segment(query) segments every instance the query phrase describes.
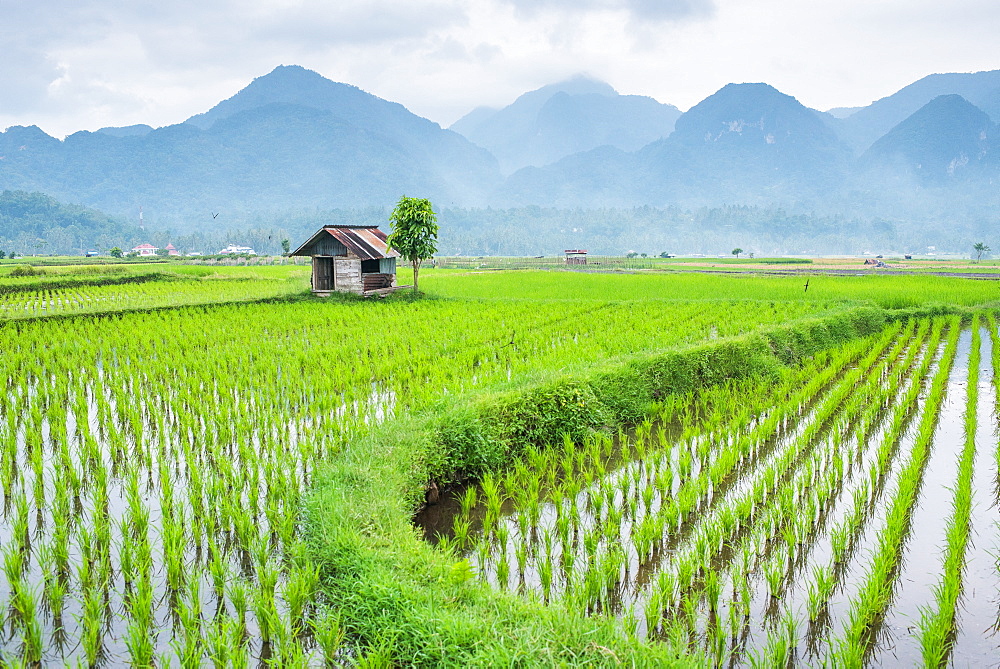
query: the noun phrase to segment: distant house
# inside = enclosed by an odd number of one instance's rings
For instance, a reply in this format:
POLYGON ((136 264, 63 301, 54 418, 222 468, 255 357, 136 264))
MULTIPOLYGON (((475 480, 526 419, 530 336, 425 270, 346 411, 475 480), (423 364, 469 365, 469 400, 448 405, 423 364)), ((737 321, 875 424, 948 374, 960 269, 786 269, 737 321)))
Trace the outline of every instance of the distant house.
POLYGON ((137 246, 131 250, 136 253, 140 256, 155 256, 158 248, 148 243, 144 243, 137 246))
POLYGON ((568 265, 587 265, 587 250, 577 249, 569 249, 564 251, 565 257, 565 263, 568 265))
POLYGON ((218 255, 236 254, 257 255, 253 248, 242 246, 230 245, 219 251, 218 255))
POLYGON ((179 251, 171 244, 173 243, 169 243, 166 247, 169 256, 180 256, 179 251))
POLYGON ((321 295, 328 295, 334 292, 349 292, 364 295, 379 295, 391 292, 398 288, 396 281, 396 259, 400 256, 397 252, 387 248, 387 235, 373 225, 359 226, 337 225, 326 225, 289 255, 312 257, 312 292, 321 295))

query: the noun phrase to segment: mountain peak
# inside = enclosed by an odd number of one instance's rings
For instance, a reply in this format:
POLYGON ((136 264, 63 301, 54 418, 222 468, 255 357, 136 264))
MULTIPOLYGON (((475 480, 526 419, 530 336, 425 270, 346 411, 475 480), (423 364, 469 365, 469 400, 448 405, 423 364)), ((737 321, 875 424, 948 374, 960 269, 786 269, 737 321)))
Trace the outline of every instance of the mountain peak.
POLYGON ((494 153, 504 171, 510 173, 527 166, 538 167, 555 162, 569 155, 607 145, 626 151, 634 151, 651 142, 669 135, 680 112, 674 106, 662 104, 649 97, 620 95, 611 85, 587 75, 579 74, 568 79, 521 94, 514 102, 500 110, 477 108, 452 125, 452 129, 494 153))
POLYGON ((893 128, 870 147, 861 159, 865 165, 892 166, 896 169, 916 175, 927 182, 950 178, 974 169, 991 156, 991 141, 996 133, 996 127, 987 114, 960 95, 947 94, 937 96, 893 128))
POLYGON ((206 130, 217 121, 241 112, 274 104, 295 105, 329 111, 352 120, 355 115, 377 101, 403 109, 401 105, 387 102, 352 85, 332 81, 313 71, 297 65, 280 65, 267 74, 254 79, 244 88, 231 97, 219 103, 207 112, 190 117, 186 122, 206 130))
POLYGON ((279 65, 270 72, 256 78, 242 91, 268 91, 272 93, 278 93, 292 90, 299 94, 303 89, 327 87, 332 84, 357 89, 357 87, 346 84, 338 84, 326 78, 314 71, 298 65, 279 65))
POLYGON ((825 144, 833 141, 833 134, 814 113, 793 97, 785 94, 765 83, 731 83, 699 103, 678 119, 672 141, 690 144, 725 142, 764 142, 768 144, 780 144, 788 142, 807 141, 814 137, 822 137, 825 144))
POLYGON ((991 115, 994 121, 1000 121, 1000 70, 970 73, 942 73, 928 75, 906 86, 894 93, 878 100, 843 119, 843 134, 859 153, 868 148, 879 138, 938 96, 956 93, 991 115))
POLYGON ((546 99, 557 93, 565 93, 569 95, 593 95, 614 96, 618 95, 617 91, 609 84, 586 74, 579 73, 565 80, 544 86, 540 88, 521 95, 518 99, 537 97, 546 99))

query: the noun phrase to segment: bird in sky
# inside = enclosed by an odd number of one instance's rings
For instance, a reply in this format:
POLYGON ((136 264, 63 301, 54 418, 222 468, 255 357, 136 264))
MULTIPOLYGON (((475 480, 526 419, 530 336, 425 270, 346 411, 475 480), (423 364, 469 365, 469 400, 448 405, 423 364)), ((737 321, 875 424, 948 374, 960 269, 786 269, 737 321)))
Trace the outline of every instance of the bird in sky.
POLYGON ((218 217, 219 213, 213 213, 212 215, 213 219, 216 219, 218 217))

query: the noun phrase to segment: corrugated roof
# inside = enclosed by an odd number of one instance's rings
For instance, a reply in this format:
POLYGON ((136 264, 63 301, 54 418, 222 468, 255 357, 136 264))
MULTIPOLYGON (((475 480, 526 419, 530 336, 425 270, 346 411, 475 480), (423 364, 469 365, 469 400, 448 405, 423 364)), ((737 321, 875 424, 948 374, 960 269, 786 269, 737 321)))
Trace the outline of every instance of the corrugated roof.
POLYGON ((390 257, 400 257, 399 252, 387 250, 386 234, 373 225, 359 226, 328 225, 320 230, 291 255, 301 255, 303 251, 324 234, 329 234, 346 247, 348 251, 363 260, 372 260, 390 257))
POLYGON ((389 257, 400 257, 396 250, 388 251, 386 242, 387 235, 376 227, 353 228, 335 227, 326 227, 325 230, 344 245, 350 251, 363 260, 371 260, 389 257))

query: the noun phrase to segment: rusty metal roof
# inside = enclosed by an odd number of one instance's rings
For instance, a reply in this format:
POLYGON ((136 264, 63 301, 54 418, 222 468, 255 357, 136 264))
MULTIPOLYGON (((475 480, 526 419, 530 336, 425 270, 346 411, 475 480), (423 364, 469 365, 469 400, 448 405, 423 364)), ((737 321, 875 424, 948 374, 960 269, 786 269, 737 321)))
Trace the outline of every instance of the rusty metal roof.
POLYGON ((350 251, 363 260, 371 260, 389 257, 399 257, 399 252, 387 250, 386 234, 376 227, 357 227, 347 228, 339 226, 330 226, 323 229, 339 241, 350 251))
POLYGON ((290 255, 310 255, 303 251, 325 234, 329 234, 342 244, 352 254, 363 260, 372 260, 393 257, 401 257, 397 251, 387 249, 386 234, 373 225, 352 226, 340 225, 326 225, 290 255))

